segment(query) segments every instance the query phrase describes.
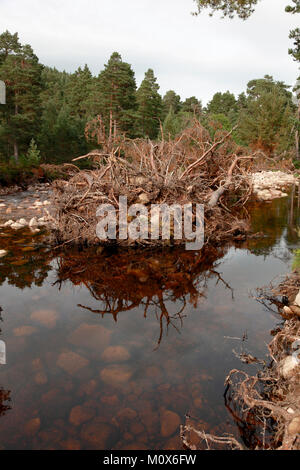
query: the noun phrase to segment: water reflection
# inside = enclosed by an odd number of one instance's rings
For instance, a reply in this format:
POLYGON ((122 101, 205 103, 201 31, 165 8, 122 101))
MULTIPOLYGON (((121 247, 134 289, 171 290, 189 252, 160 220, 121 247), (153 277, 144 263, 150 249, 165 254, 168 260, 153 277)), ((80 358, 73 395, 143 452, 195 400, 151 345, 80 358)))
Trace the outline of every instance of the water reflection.
MULTIPOLYGON (((1 395, 0 443, 5 449, 87 449, 91 448, 136 449, 178 449, 182 446, 179 436, 179 425, 184 422, 186 413, 190 413, 205 430, 218 435, 229 432, 241 437, 249 448, 254 448, 258 426, 240 420, 229 398, 224 406, 224 380, 230 369, 242 366, 231 350, 247 346, 249 352, 258 357, 266 353, 266 344, 276 319, 265 314, 259 304, 249 298, 248 290, 269 282, 272 276, 288 271, 287 258, 281 256, 284 251, 290 256, 290 251, 296 244, 295 231, 287 225, 291 207, 286 199, 259 208, 253 206, 253 232, 265 232, 266 237, 254 238, 235 247, 217 247, 203 250, 199 253, 180 250, 112 252, 90 249, 83 250, 49 251, 42 235, 34 237, 28 232, 12 233, 6 230, 1 233, 1 247, 9 251, 8 255, 0 260, 0 294, 5 313, 2 324, 2 336, 7 345, 8 365, 0 367, 1 395), (249 340, 238 343, 247 329, 249 340), (13 396, 13 407, 8 400, 13 396)), ((292 219, 297 227, 297 204, 295 204, 292 219)))
POLYGON ((97 315, 111 315, 116 323, 119 314, 139 308, 139 312, 146 318, 150 309, 156 316, 160 326, 158 345, 161 341, 165 330, 171 325, 176 329, 182 327, 186 307, 189 302, 196 309, 200 300, 205 297, 208 280, 215 277, 219 282, 223 282, 226 288, 231 288, 217 271, 218 262, 226 252, 226 248, 211 248, 196 252, 190 252, 180 249, 146 252, 118 252, 113 254, 103 253, 96 255, 93 249, 82 252, 74 251, 62 253, 58 258, 57 283, 61 288, 62 282, 71 281, 75 286, 84 285, 89 291, 92 298, 99 302, 99 308, 95 309, 85 305, 79 304, 80 307, 97 315), (168 305, 172 305, 172 312, 168 312, 168 305))

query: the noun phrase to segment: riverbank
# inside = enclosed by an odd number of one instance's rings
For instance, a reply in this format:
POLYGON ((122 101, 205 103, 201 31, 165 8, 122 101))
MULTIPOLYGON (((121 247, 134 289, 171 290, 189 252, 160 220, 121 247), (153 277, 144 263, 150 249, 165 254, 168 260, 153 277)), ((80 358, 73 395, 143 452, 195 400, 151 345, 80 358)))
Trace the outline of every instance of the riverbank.
POLYGON ((292 186, 299 186, 299 178, 293 174, 280 171, 260 171, 262 172, 253 173, 248 177, 252 186, 254 196, 260 201, 270 201, 277 198, 284 197, 288 197, 288 192, 292 186))

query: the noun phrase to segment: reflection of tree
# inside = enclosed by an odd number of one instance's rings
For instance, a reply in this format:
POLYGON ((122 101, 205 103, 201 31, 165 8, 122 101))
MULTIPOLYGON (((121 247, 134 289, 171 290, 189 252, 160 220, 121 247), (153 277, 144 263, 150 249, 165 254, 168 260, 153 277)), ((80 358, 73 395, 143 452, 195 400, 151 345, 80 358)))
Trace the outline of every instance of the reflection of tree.
POLYGON ((9 251, 8 255, 0 259, 0 286, 6 281, 10 284, 22 289, 30 286, 34 284, 39 286, 41 285, 51 269, 50 262, 53 256, 47 247, 41 244, 40 236, 35 236, 28 230, 20 234, 17 232, 13 233, 8 231, 1 238, 1 248, 9 251))
POLYGON ((255 203, 250 207, 251 211, 251 226, 254 233, 263 232, 265 236, 257 239, 249 239, 247 245, 251 252, 258 256, 266 256, 271 253, 280 259, 286 258, 287 254, 286 250, 284 246, 297 243, 300 239, 297 230, 297 221, 299 218, 299 208, 294 200, 293 203, 290 198, 281 198, 275 200, 268 204, 264 203, 255 203))
POLYGON ((59 258, 58 278, 57 285, 69 279, 75 285, 85 285, 93 298, 100 302, 100 308, 96 309, 79 304, 79 306, 99 315, 112 315, 116 322, 120 312, 130 311, 137 307, 142 308, 144 316, 146 318, 150 307, 154 310, 160 325, 160 334, 158 343, 160 343, 165 329, 171 325, 176 328, 182 323, 187 302, 196 307, 200 299, 204 297, 209 278, 217 278, 217 282, 222 281, 226 288, 231 288, 215 269, 218 261, 224 254, 224 248, 210 248, 197 252, 191 252, 178 249, 159 251, 121 251, 110 255, 103 253, 95 257, 95 250, 89 248, 83 252, 76 252, 62 253, 59 258), (176 305, 176 313, 170 313, 170 305, 176 305))
POLYGON ((10 394, 12 392, 8 391, 7 391, 2 388, 0 388, 0 417, 6 413, 7 411, 11 409, 11 407, 8 403, 11 401, 10 394))

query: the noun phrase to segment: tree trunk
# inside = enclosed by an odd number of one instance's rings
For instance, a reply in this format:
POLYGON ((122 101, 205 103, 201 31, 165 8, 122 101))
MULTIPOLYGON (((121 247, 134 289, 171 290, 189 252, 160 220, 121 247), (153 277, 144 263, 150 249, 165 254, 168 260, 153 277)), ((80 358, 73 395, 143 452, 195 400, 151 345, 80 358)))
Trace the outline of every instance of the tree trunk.
POLYGON ((19 161, 19 156, 18 145, 16 141, 14 141, 14 157, 17 164, 19 161))

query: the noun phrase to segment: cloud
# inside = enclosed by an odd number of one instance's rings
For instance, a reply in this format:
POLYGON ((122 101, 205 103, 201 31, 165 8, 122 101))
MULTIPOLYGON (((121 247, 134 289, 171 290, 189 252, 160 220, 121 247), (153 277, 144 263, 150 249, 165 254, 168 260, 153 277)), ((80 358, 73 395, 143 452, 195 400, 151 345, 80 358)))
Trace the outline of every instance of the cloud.
POLYGON ((114 50, 119 51, 127 62, 132 63, 139 84, 147 68, 153 68, 160 84, 162 93, 169 89, 175 89, 183 98, 194 95, 206 102, 217 91, 230 90, 237 94, 245 89, 248 81, 253 78, 262 76, 267 73, 290 84, 294 83, 298 73, 297 66, 288 55, 287 51, 291 44, 288 38, 289 30, 297 25, 297 15, 289 15, 283 11, 287 0, 263 0, 259 5, 255 14, 246 22, 239 20, 222 20, 216 16, 212 18, 205 14, 195 18, 190 14, 194 7, 192 0, 127 0, 72 0, 48 0, 44 2, 37 0, 0 0, 0 30, 18 31, 22 42, 31 44, 42 63, 71 71, 87 63, 94 74, 98 74, 114 50))

